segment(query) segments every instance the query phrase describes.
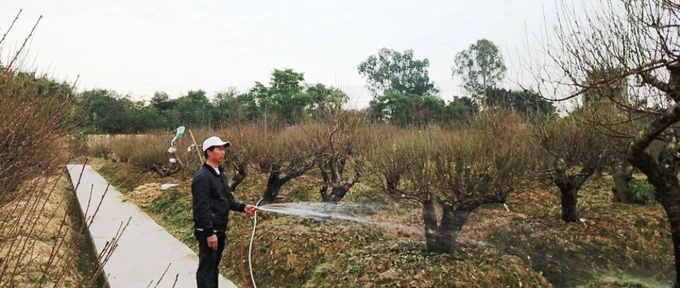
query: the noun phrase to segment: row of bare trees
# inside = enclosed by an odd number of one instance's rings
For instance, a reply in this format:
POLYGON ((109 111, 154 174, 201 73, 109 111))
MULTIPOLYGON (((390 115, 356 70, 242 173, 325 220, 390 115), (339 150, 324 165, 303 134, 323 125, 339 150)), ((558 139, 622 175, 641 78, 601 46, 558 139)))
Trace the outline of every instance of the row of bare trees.
POLYGON ((236 178, 232 179, 232 188, 235 189, 250 169, 267 175, 268 181, 263 193, 263 199, 268 202, 275 202, 283 186, 290 181, 303 175, 312 169, 318 169, 323 183, 319 190, 322 201, 336 203, 342 200, 351 188, 361 177, 362 146, 365 142, 365 134, 370 132, 361 118, 353 117, 351 113, 340 112, 316 122, 307 122, 292 126, 282 127, 273 131, 264 131, 261 126, 253 124, 233 126, 225 131, 226 137, 236 140, 227 160, 234 169, 236 178))
MULTIPOLYGON (((234 191, 252 172, 265 174, 267 178, 266 186, 262 188, 263 200, 270 202, 280 201, 282 188, 288 183, 313 171, 319 176, 319 201, 334 203, 341 201, 359 180, 377 190, 398 198, 422 204, 428 250, 447 253, 454 249, 457 234, 465 224, 469 214, 482 205, 505 202, 509 194, 531 182, 539 181, 557 188, 561 193, 562 217, 564 221, 578 221, 577 203, 579 190, 592 174, 607 168, 613 173, 623 159, 626 139, 611 137, 589 124, 593 116, 582 111, 563 118, 532 120, 511 111, 493 108, 481 113, 468 123, 461 123, 458 127, 445 129, 438 126, 415 128, 401 128, 386 124, 368 123, 364 118, 341 112, 317 121, 265 130, 256 123, 235 125, 221 131, 198 131, 195 136, 200 139, 217 133, 231 142, 227 162, 233 169, 231 185, 234 191), (438 218, 437 210, 445 212, 438 218)), ((191 167, 200 165, 199 159, 193 151, 182 156, 191 167)), ((602 117, 618 117, 607 110, 596 113, 602 117)), ((123 145, 117 143, 116 147, 145 146, 133 144, 123 145)))

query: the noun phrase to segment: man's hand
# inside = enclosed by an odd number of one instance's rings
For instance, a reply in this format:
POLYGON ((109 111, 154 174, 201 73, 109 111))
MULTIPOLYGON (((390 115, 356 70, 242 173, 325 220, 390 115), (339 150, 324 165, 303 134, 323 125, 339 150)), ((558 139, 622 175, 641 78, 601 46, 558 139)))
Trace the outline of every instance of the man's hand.
POLYGON ((216 250, 218 249, 218 239, 216 235, 214 234, 208 237, 207 236, 207 241, 208 245, 211 249, 216 250))
POLYGON ((257 207, 249 204, 245 206, 244 212, 249 216, 255 215, 254 214, 257 209, 257 207))

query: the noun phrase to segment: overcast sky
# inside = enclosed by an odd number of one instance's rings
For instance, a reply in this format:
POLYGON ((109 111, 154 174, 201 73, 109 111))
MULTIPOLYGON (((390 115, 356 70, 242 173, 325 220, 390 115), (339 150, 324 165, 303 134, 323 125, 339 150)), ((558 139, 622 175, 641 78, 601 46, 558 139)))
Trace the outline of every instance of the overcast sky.
MULTIPOLYGON (((124 0, 111 1, 73 0, 0 0, 0 30, 4 34, 19 10, 23 9, 22 15, 2 46, 3 61, 19 46, 39 16, 43 16, 30 43, 24 67, 48 73, 59 80, 74 81, 79 74, 78 90, 98 88, 108 89, 140 99, 149 99, 157 91, 165 91, 174 99, 191 90, 204 89, 209 97, 232 86, 245 92, 257 81, 268 83, 273 69, 291 68, 304 74, 307 83, 321 83, 338 87, 349 93, 353 107, 364 107, 372 97, 357 71, 357 65, 383 47, 400 51, 412 49, 416 59, 428 58, 430 62, 430 77, 441 90, 440 96, 446 100, 464 93, 459 80, 450 77, 455 55, 479 39, 486 38, 501 47, 509 72, 519 70, 519 59, 526 56, 527 42, 530 49, 541 49, 535 39, 541 28, 554 24, 555 0, 508 0, 385 1, 331 0, 247 1, 176 0, 156 1, 124 0)), ((524 77, 510 74, 512 80, 525 81, 524 77)), ((503 84, 507 88, 514 88, 510 80, 503 84)))

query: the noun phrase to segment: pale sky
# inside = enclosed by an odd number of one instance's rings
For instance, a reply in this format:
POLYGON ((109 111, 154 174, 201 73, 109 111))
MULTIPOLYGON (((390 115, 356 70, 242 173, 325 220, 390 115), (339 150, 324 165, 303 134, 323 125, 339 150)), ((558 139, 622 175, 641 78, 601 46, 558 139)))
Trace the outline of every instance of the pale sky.
MULTIPOLYGON (((542 48, 535 39, 542 29, 554 23, 555 0, 508 0, 388 1, 311 1, 247 1, 177 0, 155 1, 129 0, 105 1, 83 0, 0 0, 0 32, 4 34, 19 10, 23 11, 16 25, 7 37, 1 51, 3 63, 22 42, 39 16, 43 16, 30 43, 23 67, 47 73, 60 80, 73 81, 79 75, 78 90, 98 88, 108 89, 140 99, 149 99, 157 91, 165 91, 173 99, 193 90, 204 89, 209 97, 232 86, 244 93, 257 81, 268 83, 273 69, 291 68, 298 72, 303 72, 307 83, 321 83, 342 88, 350 97, 350 106, 361 108, 373 97, 357 71, 358 64, 384 47, 400 51, 412 49, 416 59, 428 58, 430 62, 430 77, 441 90, 440 97, 446 100, 464 93, 459 80, 451 77, 455 55, 479 39, 486 38, 501 47, 509 72, 521 70, 519 59, 526 56, 527 46, 533 50, 542 48)), ((526 76, 510 74, 511 80, 525 81, 526 76)), ((502 86, 514 89, 513 81, 507 81, 502 86)))

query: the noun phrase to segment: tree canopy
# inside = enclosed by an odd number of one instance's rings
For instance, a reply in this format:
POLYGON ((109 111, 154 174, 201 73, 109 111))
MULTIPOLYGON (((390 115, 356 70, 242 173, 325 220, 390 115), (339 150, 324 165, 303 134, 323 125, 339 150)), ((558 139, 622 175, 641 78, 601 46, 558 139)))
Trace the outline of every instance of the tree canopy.
POLYGON ((505 64, 497 46, 491 41, 487 39, 480 39, 475 43, 470 45, 469 48, 458 53, 455 58, 455 65, 452 69, 453 77, 460 76, 463 81, 463 86, 468 93, 483 104, 486 100, 486 92, 489 87, 496 87, 496 84, 504 79, 506 70, 505 64))
POLYGON ((155 92, 149 102, 133 100, 130 95, 121 95, 113 91, 102 89, 96 89, 85 91, 79 94, 78 105, 85 113, 83 125, 89 128, 88 132, 99 133, 139 133, 159 129, 172 129, 178 126, 218 128, 239 121, 260 121, 267 117, 278 124, 292 125, 309 117, 324 117, 342 108, 349 98, 346 94, 339 89, 318 83, 314 84, 304 83, 304 75, 291 69, 274 69, 268 85, 258 82, 247 92, 241 93, 232 87, 215 93, 211 100, 205 90, 193 90, 175 99, 171 99, 168 94, 162 91, 155 92))
POLYGON ((372 55, 358 65, 358 71, 360 75, 367 79, 369 88, 376 96, 382 93, 391 92, 404 94, 423 95, 436 95, 439 91, 429 79, 428 70, 430 64, 428 59, 418 60, 413 58, 413 50, 407 50, 402 53, 386 48, 382 48, 377 55, 372 55))

